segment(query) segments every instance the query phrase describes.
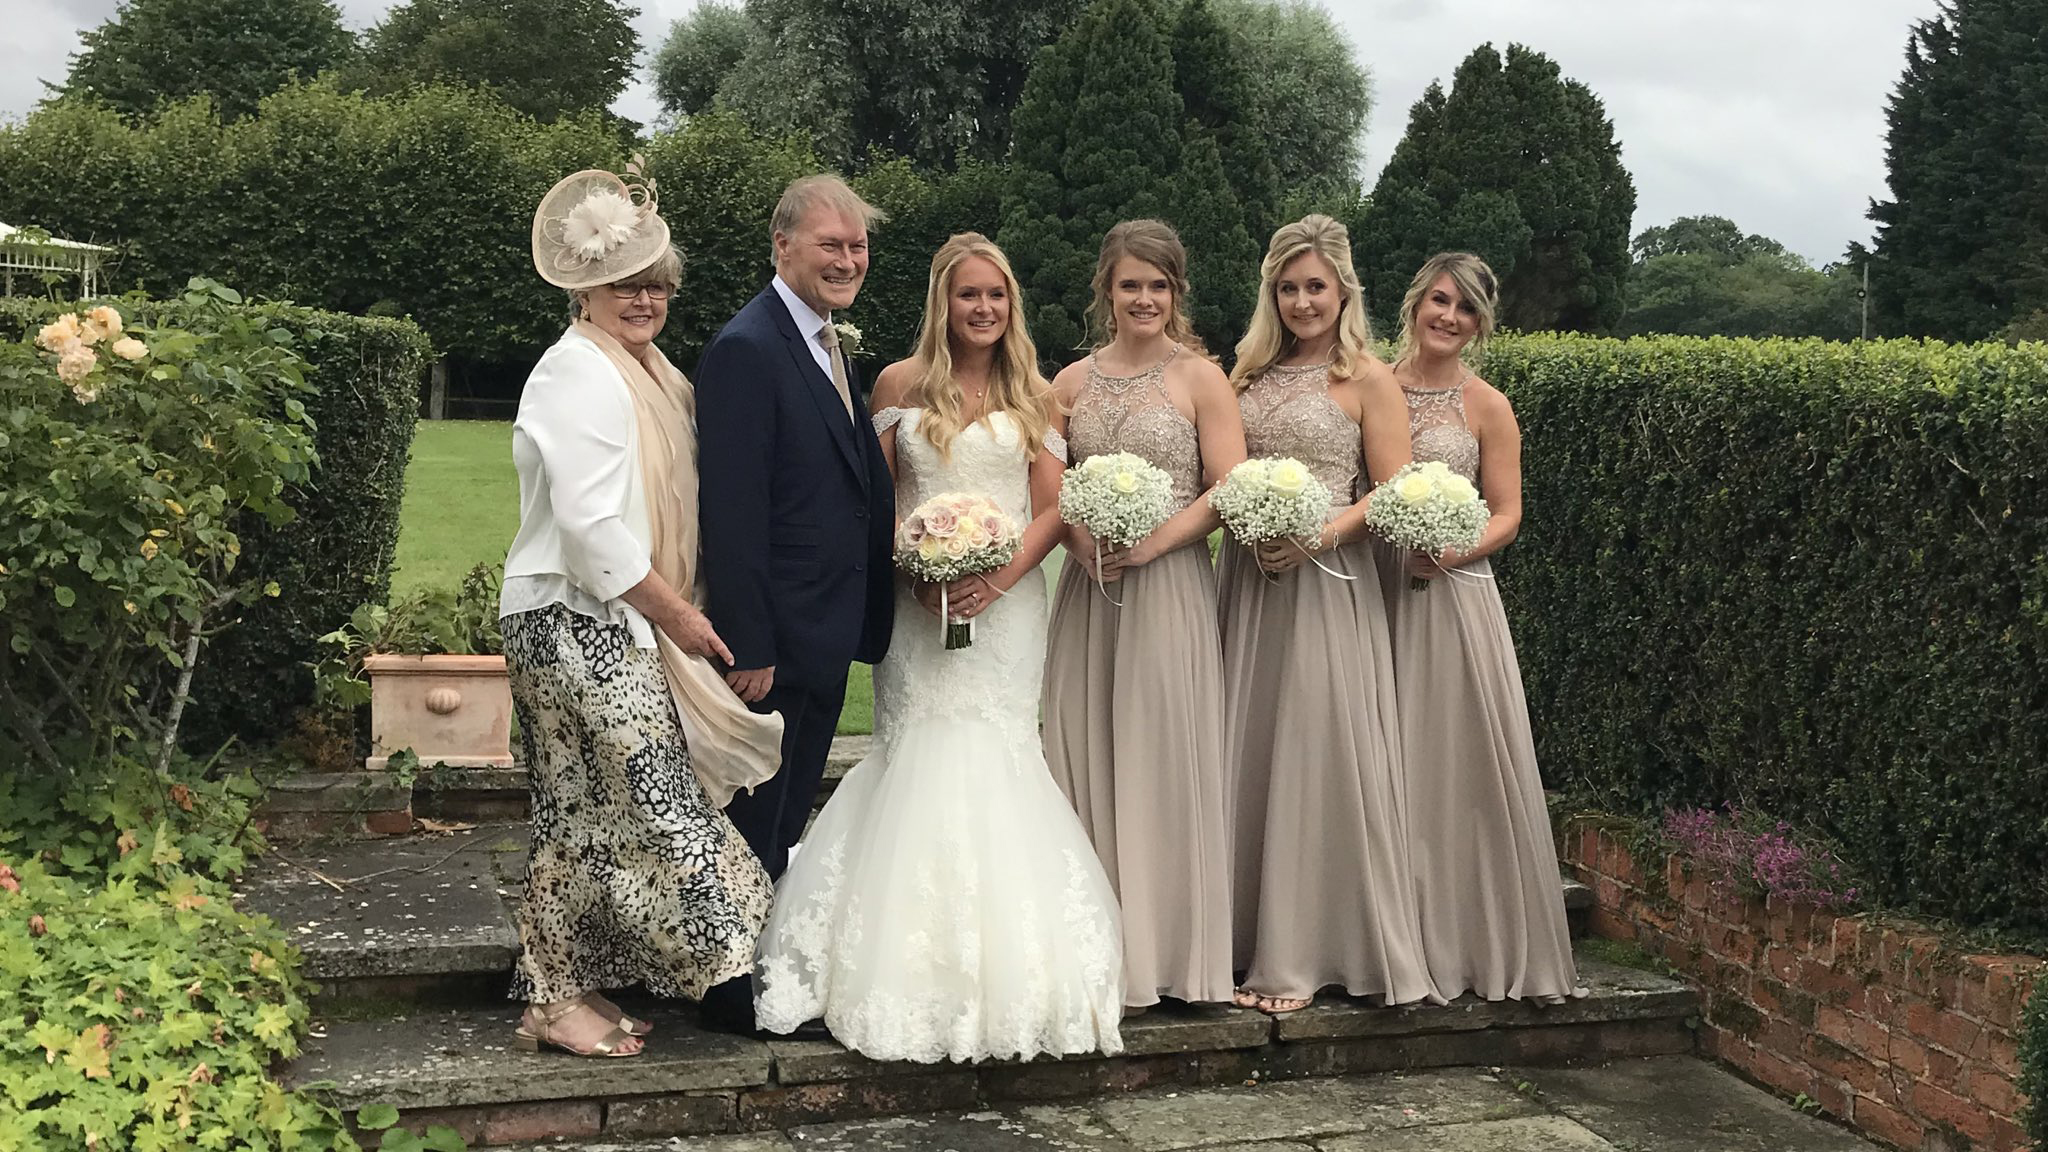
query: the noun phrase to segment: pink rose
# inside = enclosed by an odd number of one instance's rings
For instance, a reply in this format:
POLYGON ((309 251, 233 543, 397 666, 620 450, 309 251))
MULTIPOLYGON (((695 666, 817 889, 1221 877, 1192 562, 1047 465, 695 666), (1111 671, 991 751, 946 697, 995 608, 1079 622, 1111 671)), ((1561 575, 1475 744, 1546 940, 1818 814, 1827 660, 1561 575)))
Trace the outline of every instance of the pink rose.
POLYGON ((1009 536, 1007 518, 999 513, 992 512, 983 514, 980 519, 981 525, 992 541, 1005 541, 1009 536))
POLYGON ((927 533, 923 517, 914 514, 903 522, 899 530, 900 537, 905 545, 914 546, 922 540, 927 533))
POLYGON ((930 535, 943 539, 953 537, 959 528, 960 516, 955 509, 942 503, 940 506, 932 509, 926 514, 926 529, 930 535))

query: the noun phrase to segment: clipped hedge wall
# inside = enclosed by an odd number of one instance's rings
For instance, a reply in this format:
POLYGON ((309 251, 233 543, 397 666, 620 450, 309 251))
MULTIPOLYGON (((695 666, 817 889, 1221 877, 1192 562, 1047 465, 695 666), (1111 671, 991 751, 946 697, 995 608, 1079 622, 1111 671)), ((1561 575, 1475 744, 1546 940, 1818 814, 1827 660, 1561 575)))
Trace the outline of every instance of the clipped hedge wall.
POLYGON ((1582 798, 1621 811, 1737 801, 1817 829, 1840 841, 1882 907, 1989 928, 2048 933, 2048 474, 2048 346, 1664 338, 1614 340, 1551 335, 1501 338, 1488 350, 1485 375, 1513 399, 1523 430, 1527 511, 1521 539, 1504 560, 1503 579, 1545 771, 1582 798))
MULTIPOLYGON (((311 697, 315 639, 343 623, 357 604, 386 598, 397 541, 404 474, 417 415, 420 380, 433 352, 425 334, 410 321, 358 317, 272 303, 251 305, 276 327, 291 331, 317 393, 305 400, 319 457, 309 486, 288 499, 298 518, 275 530, 258 520, 239 525, 243 565, 255 580, 277 580, 282 595, 255 603, 233 627, 212 641, 198 668, 185 730, 194 741, 262 737, 282 731, 311 697)), ((49 301, 0 297, 0 339, 19 340, 61 309, 49 301)), ((112 301, 135 322, 196 326, 179 303, 124 299, 112 301)))

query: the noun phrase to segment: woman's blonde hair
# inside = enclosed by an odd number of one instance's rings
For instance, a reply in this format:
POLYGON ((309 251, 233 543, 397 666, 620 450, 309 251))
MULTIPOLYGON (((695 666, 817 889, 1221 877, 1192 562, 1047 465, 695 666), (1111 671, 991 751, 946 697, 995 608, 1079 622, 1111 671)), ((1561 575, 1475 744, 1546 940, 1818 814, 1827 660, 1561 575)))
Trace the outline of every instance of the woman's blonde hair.
POLYGON ((912 377, 905 400, 906 406, 924 409, 918 430, 945 459, 949 457, 951 446, 966 426, 962 391, 953 373, 949 315, 953 278, 963 262, 975 256, 989 261, 1001 274, 1008 294, 1009 320, 996 348, 981 420, 998 411, 1007 412, 1018 427, 1024 446, 1042 444, 1051 425, 1052 392, 1038 369, 1036 348, 1028 333, 1020 288, 1012 267, 1001 249, 979 232, 955 234, 934 254, 929 277, 925 311, 912 359, 912 377))
POLYGON ((1348 232, 1343 224, 1326 215, 1312 214, 1276 230, 1262 264, 1259 295, 1247 333, 1237 346, 1237 360, 1230 382, 1239 393, 1296 348, 1297 340, 1279 313, 1276 283, 1283 269, 1300 255, 1312 252, 1321 256, 1332 268, 1342 297, 1330 370, 1331 379, 1348 379, 1370 355, 1371 336, 1362 291, 1354 266, 1348 232))
POLYGON ((1498 280, 1492 269, 1479 256, 1464 252, 1446 252, 1432 257, 1418 270, 1405 295, 1400 312, 1401 334, 1399 355, 1404 357, 1412 350, 1414 323, 1424 297, 1439 278, 1448 275, 1466 303, 1472 307, 1478 322, 1479 332, 1462 354, 1467 358, 1477 358, 1496 328, 1498 305, 1498 280))
POLYGON ((1189 292, 1186 250, 1172 226, 1155 219, 1136 219, 1117 224, 1105 233, 1092 283, 1093 298, 1086 312, 1094 347, 1099 348, 1114 340, 1116 328, 1114 310, 1109 301, 1111 281, 1117 261, 1129 257, 1151 265, 1164 272, 1173 294, 1173 305, 1166 324, 1166 337, 1206 356, 1206 348, 1191 326, 1185 306, 1189 292))

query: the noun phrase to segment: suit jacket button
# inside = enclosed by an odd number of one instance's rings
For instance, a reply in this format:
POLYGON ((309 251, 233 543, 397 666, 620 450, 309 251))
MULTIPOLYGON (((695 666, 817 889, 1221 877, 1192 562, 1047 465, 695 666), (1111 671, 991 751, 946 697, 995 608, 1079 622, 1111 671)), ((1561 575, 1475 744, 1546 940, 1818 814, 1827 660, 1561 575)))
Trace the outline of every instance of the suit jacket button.
POLYGON ((857 518, 866 518, 866 508, 862 508, 857 510, 856 513, 857 518))
POLYGON ((864 572, 864 564, 857 563, 854 567, 855 572, 864 572))

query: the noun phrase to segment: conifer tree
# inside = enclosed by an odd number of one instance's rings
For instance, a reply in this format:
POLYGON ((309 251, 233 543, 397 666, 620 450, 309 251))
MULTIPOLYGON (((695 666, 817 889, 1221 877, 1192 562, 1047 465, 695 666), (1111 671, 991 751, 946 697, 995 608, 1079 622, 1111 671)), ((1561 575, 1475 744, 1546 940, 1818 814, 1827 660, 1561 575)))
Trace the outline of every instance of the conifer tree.
POLYGON ((1502 326, 1521 329, 1605 330, 1623 312, 1635 191, 1599 100, 1580 82, 1563 78, 1555 61, 1522 45, 1510 45, 1505 59, 1489 43, 1476 50, 1457 68, 1450 93, 1433 83, 1413 109, 1409 127, 1377 184, 1359 242, 1371 314, 1385 322, 1395 316, 1413 270, 1436 251, 1468 249, 1487 259, 1501 279, 1502 326))
POLYGON ((1888 106, 1887 165, 1891 199, 1871 205, 1870 216, 1878 224, 1871 278, 1874 329, 1884 333, 1971 340, 1989 337, 2048 303, 2048 99, 2048 0, 1947 0, 1935 16, 1916 25, 1907 48, 1907 65, 1888 106))
POLYGON ((1055 364, 1072 360, 1085 337, 1084 315, 1091 298, 1091 281, 1102 236, 1113 224, 1135 217, 1165 217, 1180 190, 1182 111, 1171 48, 1152 5, 1143 0, 1095 0, 1080 19, 1035 61, 1015 115, 1010 187, 1004 198, 999 239, 1016 268, 1026 298, 1033 334, 1042 355, 1055 364))
POLYGON ((1282 193, 1269 142, 1261 138, 1245 66, 1229 33, 1225 30, 1209 0, 1186 0, 1175 25, 1173 45, 1177 83, 1187 119, 1214 138, 1224 175, 1241 208, 1247 232, 1261 240, 1282 222, 1274 219, 1282 193))

